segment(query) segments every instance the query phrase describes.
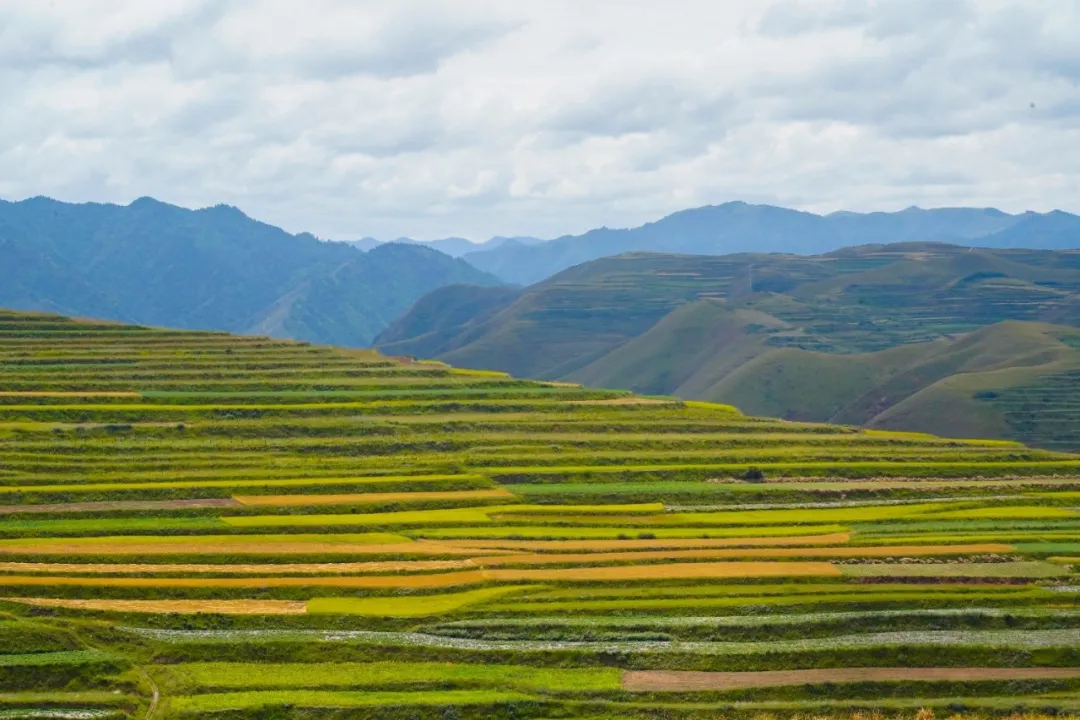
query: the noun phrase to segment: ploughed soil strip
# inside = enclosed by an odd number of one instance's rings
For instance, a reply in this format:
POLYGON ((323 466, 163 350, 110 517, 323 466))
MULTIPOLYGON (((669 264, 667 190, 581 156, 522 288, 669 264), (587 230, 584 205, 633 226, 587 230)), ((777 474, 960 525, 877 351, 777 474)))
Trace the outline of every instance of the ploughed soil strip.
POLYGON ((18 505, 0 505, 0 514, 21 513, 117 511, 134 510, 189 509, 218 508, 239 508, 243 506, 240 502, 231 498, 205 498, 203 499, 190 499, 151 501, 105 501, 70 503, 18 505))
POLYGON ((622 676, 622 684, 625 689, 633 691, 703 691, 832 683, 886 682, 914 681, 929 682, 955 682, 1065 679, 1080 678, 1080 668, 907 668, 869 667, 865 668, 839 668, 746 672, 646 671, 625 671, 622 676))
POLYGON ((6 597, 0 600, 42 607, 54 607, 74 609, 120 612, 252 614, 305 614, 307 601, 252 600, 118 600, 104 599, 92 600, 6 597))

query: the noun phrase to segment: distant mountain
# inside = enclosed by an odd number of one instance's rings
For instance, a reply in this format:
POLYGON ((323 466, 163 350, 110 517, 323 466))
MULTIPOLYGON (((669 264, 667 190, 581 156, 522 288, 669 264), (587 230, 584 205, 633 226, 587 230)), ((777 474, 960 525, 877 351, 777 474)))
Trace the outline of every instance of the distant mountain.
POLYGON ((374 341, 386 352, 437 358, 456 365, 507 371, 516 375, 735 404, 747 413, 964 436, 1010 437, 1041 446, 1080 448, 1080 347, 1080 251, 981 249, 937 243, 905 243, 856 247, 822 255, 741 254, 714 256, 632 253, 584 263, 523 290, 447 287, 422 298, 374 341))
POLYGON ((369 250, 381 245, 391 243, 424 246, 437 250, 453 257, 461 257, 468 253, 498 248, 507 244, 514 245, 529 245, 546 242, 538 238, 522 236, 518 237, 505 237, 497 236, 483 242, 479 243, 463 238, 452 237, 427 241, 420 241, 405 237, 385 242, 369 237, 354 241, 344 241, 348 244, 363 250, 369 250))
POLYGON ((979 246, 1058 249, 1080 247, 1080 217, 1061 212, 1012 215, 994 209, 948 208, 924 210, 915 207, 892 213, 866 213, 838 212, 824 216, 772 206, 732 202, 717 206, 709 206, 681 211, 633 229, 596 229, 579 236, 566 236, 544 242, 525 245, 513 244, 478 249, 462 256, 471 264, 510 282, 526 285, 538 282, 564 269, 602 257, 637 251, 717 255, 744 252, 819 254, 854 245, 925 241, 937 241, 979 246))
POLYGON ((458 260, 428 248, 403 245, 380 246, 366 253, 342 243, 325 243, 308 234, 293 235, 248 217, 234 207, 220 206, 192 211, 143 197, 127 206, 62 203, 43 197, 13 203, 0 201, 0 306, 16 309, 43 310, 150 325, 249 332, 351 346, 364 346, 420 296, 443 285, 465 282, 492 286, 500 281, 458 260))

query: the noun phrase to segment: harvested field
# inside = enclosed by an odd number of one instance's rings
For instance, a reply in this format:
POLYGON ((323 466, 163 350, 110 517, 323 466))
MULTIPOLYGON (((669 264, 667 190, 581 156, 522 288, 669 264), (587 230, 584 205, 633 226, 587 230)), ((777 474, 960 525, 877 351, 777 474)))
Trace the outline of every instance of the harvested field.
POLYGON ((750 672, 635 671, 625 671, 622 677, 622 685, 626 690, 651 692, 666 691, 687 692, 833 683, 895 682, 962 682, 1073 679, 1080 678, 1080 668, 1030 668, 958 667, 936 668, 871 667, 867 668, 837 668, 750 672))
POLYGON ((203 613, 249 615, 289 615, 304 614, 306 610, 306 602, 267 600, 131 600, 33 598, 8 597, 0 600, 41 607, 118 612, 149 613, 203 613))

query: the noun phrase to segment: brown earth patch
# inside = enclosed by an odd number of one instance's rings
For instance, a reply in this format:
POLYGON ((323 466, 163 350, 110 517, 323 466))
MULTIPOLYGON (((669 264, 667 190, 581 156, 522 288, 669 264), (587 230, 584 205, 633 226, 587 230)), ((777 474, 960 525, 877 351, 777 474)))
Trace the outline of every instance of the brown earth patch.
POLYGON ((242 504, 231 498, 206 498, 201 499, 166 500, 160 501, 106 501, 71 503, 16 505, 0 505, 0 514, 22 513, 70 512, 176 509, 227 508, 241 508, 242 504))
POLYGON ((461 500, 513 498, 513 493, 502 488, 491 489, 456 491, 432 491, 410 492, 290 495, 236 495, 232 498, 239 503, 248 506, 294 506, 348 504, 370 504, 400 502, 417 502, 431 500, 461 500))
POLYGON ((624 671, 622 678, 623 688, 633 691, 702 691, 809 684, 875 682, 921 681, 963 682, 995 680, 1080 679, 1080 668, 903 668, 873 667, 869 668, 835 668, 780 671, 734 672, 654 671, 624 671))
POLYGON ((22 603, 35 606, 118 612, 175 613, 265 614, 305 614, 307 601, 243 600, 93 600, 6 597, 0 600, 22 603))
POLYGON ((776 546, 831 545, 846 543, 850 540, 850 533, 835 533, 822 535, 734 538, 685 538, 657 539, 595 540, 488 540, 452 539, 440 540, 440 544, 460 548, 472 548, 480 550, 502 549, 541 552, 556 552, 568 550, 582 550, 603 551, 645 549, 776 546))

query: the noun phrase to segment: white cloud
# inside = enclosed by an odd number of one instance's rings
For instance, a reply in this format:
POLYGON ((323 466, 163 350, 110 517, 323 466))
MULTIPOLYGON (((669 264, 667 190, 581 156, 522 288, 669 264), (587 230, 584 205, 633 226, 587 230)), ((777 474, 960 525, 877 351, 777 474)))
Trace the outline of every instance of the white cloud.
POLYGON ((561 234, 600 225, 630 226, 691 205, 746 199, 820 211, 951 204, 996 205, 1007 210, 1080 207, 1080 11, 1075 3, 1031 3, 1020 0, 778 0, 668 0, 551 0, 508 3, 495 0, 309 0, 56 0, 46 3, 0 0, 0 196, 11 200, 42 193, 63 199, 126 202, 144 194, 191 207, 229 202, 260 219, 327 237, 561 234))

